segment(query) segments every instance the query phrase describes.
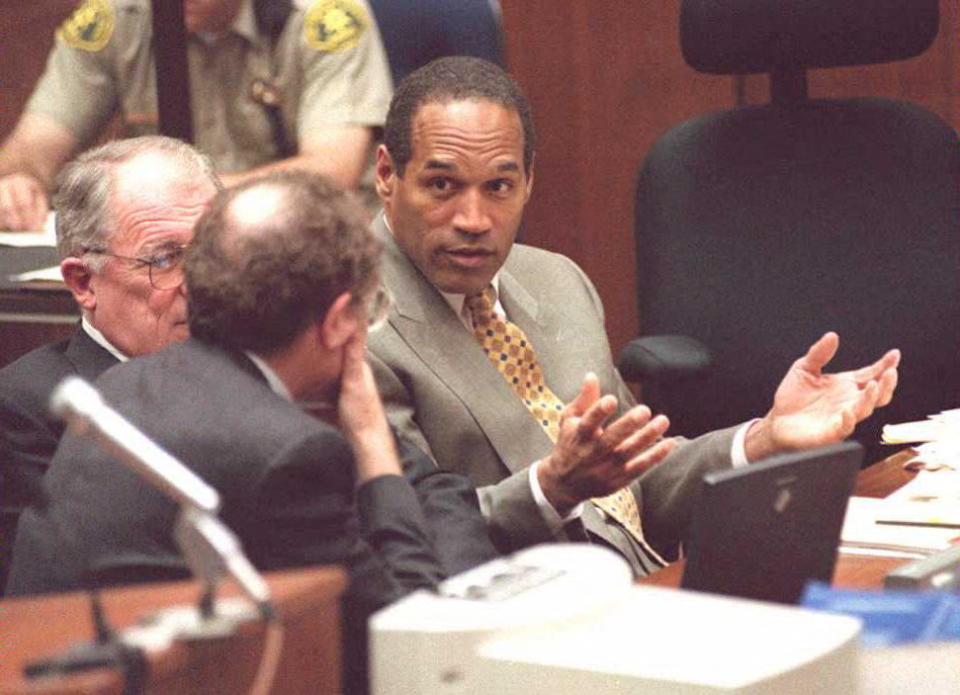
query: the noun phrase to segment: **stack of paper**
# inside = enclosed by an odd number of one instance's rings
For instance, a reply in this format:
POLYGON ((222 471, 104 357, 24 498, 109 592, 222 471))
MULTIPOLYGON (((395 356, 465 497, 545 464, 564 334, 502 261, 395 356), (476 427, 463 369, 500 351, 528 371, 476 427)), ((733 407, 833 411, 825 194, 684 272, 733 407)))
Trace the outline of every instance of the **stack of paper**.
POLYGON ((960 409, 952 409, 930 416, 928 420, 884 425, 882 433, 882 441, 886 444, 914 444, 918 455, 912 460, 921 462, 931 469, 946 467, 960 470, 960 409))
POLYGON ((43 229, 34 231, 0 232, 0 246, 28 247, 43 246, 52 247, 56 246, 55 221, 55 215, 52 211, 46 219, 43 229))
POLYGON ((884 523, 878 523, 878 520, 887 516, 886 506, 891 500, 861 497, 852 497, 849 501, 841 536, 841 550, 854 549, 878 550, 905 556, 917 557, 940 551, 960 541, 960 530, 948 527, 907 525, 884 523))
POLYGON ((895 524, 928 527, 938 527, 954 529, 960 534, 960 472, 949 470, 922 471, 910 482, 883 500, 883 505, 878 509, 877 523, 882 524, 895 524))
POLYGON ((55 283, 61 286, 64 284, 62 273, 59 265, 48 267, 17 274, 10 275, 9 280, 20 283, 55 283))

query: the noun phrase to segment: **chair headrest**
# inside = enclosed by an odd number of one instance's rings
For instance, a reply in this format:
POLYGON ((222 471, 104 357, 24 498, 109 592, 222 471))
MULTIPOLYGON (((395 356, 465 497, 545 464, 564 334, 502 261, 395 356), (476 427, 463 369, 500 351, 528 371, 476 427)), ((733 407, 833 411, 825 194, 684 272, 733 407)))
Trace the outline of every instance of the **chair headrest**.
POLYGON ((937 34, 939 21, 938 0, 683 0, 680 21, 681 46, 686 62, 700 72, 719 74, 748 74, 800 69, 860 65, 901 60, 919 55, 928 48, 937 34))

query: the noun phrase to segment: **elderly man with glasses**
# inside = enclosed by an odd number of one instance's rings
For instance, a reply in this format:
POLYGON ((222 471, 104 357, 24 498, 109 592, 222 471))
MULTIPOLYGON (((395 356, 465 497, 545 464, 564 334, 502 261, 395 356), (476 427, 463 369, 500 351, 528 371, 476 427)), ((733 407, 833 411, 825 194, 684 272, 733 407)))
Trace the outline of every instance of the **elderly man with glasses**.
MULTIPOLYGON (((47 412, 48 396, 63 377, 76 374, 92 382, 112 366, 188 339, 187 285, 183 266, 198 223, 220 186, 206 158, 187 145, 168 138, 151 136, 117 141, 85 153, 64 170, 56 200, 58 240, 63 276, 82 310, 82 320, 70 340, 37 349, 0 371, 0 491, 9 524, 0 541, 0 548, 11 542, 17 514, 44 499, 41 482, 63 433, 63 425, 47 412)), ((219 327, 232 335, 221 337, 221 344, 234 340, 244 348, 290 328, 291 316, 284 313, 284 298, 304 291, 296 272, 303 273, 307 255, 294 253, 294 259, 285 259, 262 271, 268 254, 254 254, 232 273, 203 256, 193 262, 223 293, 236 299, 232 309, 255 306, 257 326, 250 328, 251 315, 226 317, 212 310, 189 319, 200 326, 219 318, 219 327)), ((427 524, 431 544, 444 573, 455 574, 495 556, 471 483, 462 476, 409 467, 417 452, 404 457, 404 468, 427 524)), ((326 390, 308 391, 298 398, 301 407, 332 421, 339 418, 337 380, 331 380, 326 390)), ((355 306, 365 311, 372 328, 386 317, 390 301, 379 282, 371 282, 355 306)), ((210 407, 210 416, 181 422, 197 436, 218 428, 214 414, 220 407, 210 407)), ((178 397, 192 402, 204 394, 199 382, 187 379, 169 388, 178 397)), ((278 187, 322 188, 329 199, 341 194, 318 182, 303 184, 298 173, 289 181, 279 181, 278 187)), ((181 409, 173 403, 159 410, 155 404, 150 413, 159 419, 181 409)), ((0 591, 4 588, 7 562, 0 556, 0 591)), ((365 262, 370 266, 379 256, 368 252, 365 262)), ((321 223, 304 218, 308 231, 321 223)), ((375 266, 364 271, 375 280, 375 266)), ((321 275, 330 270, 319 267, 311 271, 321 275)), ((260 404, 242 404, 252 412, 260 404)), ((298 503, 293 495, 291 514, 298 503)), ((262 423, 252 421, 253 432, 262 423)), ((302 297, 294 307, 308 302, 302 297)))
POLYGON ((81 320, 70 340, 37 348, 0 371, 0 591, 6 572, 6 553, 19 511, 39 498, 39 482, 62 435, 64 426, 48 413, 47 401, 53 388, 64 377, 75 374, 92 381, 116 362, 155 351, 172 342, 184 340, 189 334, 181 262, 184 248, 192 241, 195 224, 215 193, 222 187, 208 159, 188 145, 169 138, 150 136, 112 142, 84 153, 66 167, 60 176, 55 204, 61 273, 81 310, 81 320))
MULTIPOLYGON (((191 338, 107 371, 96 382, 106 401, 221 493, 221 516, 240 538, 251 561, 262 571, 333 562, 345 566, 351 579, 343 604, 345 692, 362 693, 365 676, 365 626, 368 613, 414 589, 431 586, 451 569, 444 558, 444 538, 479 562, 495 555, 473 488, 465 477, 438 470, 424 453, 395 441, 364 354, 368 332, 387 308, 379 284, 380 243, 373 238, 361 203, 314 174, 290 170, 251 180, 218 195, 201 219, 184 261, 191 338), (420 495, 430 486, 448 504, 443 515, 420 495), (330 404, 322 421, 304 412, 304 404, 330 404)), ((73 590, 87 584, 124 583, 181 576, 185 568, 171 538, 176 506, 88 440, 68 431, 54 455, 44 482, 48 503, 25 510, 17 534, 9 588, 12 594, 73 590)))

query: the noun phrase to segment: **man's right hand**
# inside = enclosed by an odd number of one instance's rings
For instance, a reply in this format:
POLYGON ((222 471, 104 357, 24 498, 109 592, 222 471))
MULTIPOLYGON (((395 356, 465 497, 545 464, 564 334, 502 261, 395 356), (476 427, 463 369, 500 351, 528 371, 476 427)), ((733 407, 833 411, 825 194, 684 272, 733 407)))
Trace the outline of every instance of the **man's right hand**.
POLYGON ((565 408, 561 420, 558 439, 551 452, 540 463, 537 470, 538 480, 546 498, 561 516, 565 516, 574 506, 590 498, 606 496, 628 485, 642 473, 662 461, 676 445, 673 439, 662 439, 670 423, 663 414, 651 418, 650 409, 642 405, 636 406, 609 424, 604 424, 617 410, 617 400, 613 395, 600 396, 599 382, 594 374, 587 374, 579 393, 565 408))
POLYGON ((39 230, 43 227, 49 208, 47 193, 42 183, 30 174, 18 172, 0 177, 0 229, 15 230, 39 230))

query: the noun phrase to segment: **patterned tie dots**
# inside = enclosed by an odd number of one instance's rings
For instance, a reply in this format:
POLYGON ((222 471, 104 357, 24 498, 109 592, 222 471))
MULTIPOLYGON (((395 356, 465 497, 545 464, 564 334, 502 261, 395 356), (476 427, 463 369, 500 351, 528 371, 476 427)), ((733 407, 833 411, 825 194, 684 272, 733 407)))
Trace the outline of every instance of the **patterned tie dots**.
MULTIPOLYGON (((488 357, 554 443, 557 439, 561 415, 564 404, 547 386, 533 346, 519 327, 494 311, 495 297, 493 287, 488 287, 483 292, 466 298, 466 305, 469 312, 475 335, 488 357)), ((626 487, 608 496, 591 500, 598 507, 620 523, 656 561, 664 562, 646 543, 643 537, 638 507, 633 493, 626 487)))

